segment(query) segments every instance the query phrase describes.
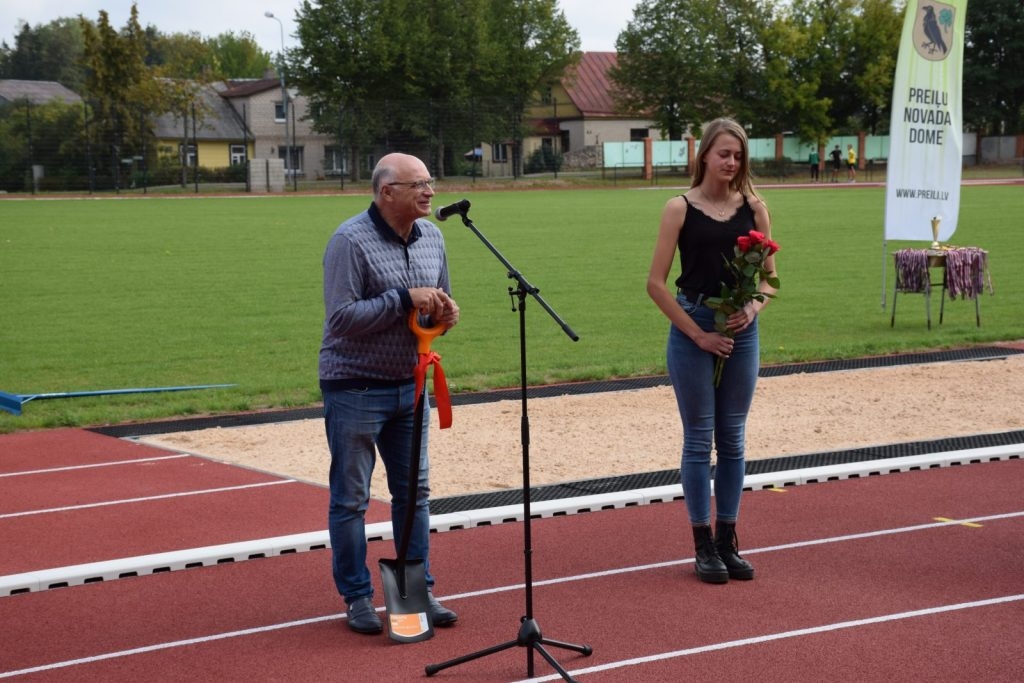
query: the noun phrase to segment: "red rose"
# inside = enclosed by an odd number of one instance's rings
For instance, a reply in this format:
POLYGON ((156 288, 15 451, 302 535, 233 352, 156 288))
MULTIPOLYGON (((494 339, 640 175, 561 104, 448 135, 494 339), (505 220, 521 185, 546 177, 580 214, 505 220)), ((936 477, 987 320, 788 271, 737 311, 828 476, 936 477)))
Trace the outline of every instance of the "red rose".
POLYGON ((765 234, 755 230, 750 230, 748 234, 752 246, 756 246, 761 245, 765 240, 765 234))
POLYGON ((737 246, 742 254, 748 252, 751 246, 751 241, 749 237, 743 236, 737 237, 737 246))
POLYGON ((770 255, 776 253, 780 249, 779 245, 774 240, 768 239, 765 244, 768 248, 768 254, 770 255))

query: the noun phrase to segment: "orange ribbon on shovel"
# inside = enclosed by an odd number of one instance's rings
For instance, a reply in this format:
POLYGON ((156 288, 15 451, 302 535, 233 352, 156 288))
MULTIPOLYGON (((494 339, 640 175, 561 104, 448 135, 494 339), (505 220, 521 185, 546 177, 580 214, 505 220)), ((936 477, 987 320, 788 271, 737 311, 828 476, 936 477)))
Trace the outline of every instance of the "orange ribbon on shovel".
POLYGON ((440 429, 450 428, 452 422, 452 411, 450 395, 443 369, 440 363, 441 356, 429 348, 433 339, 445 332, 449 327, 441 324, 428 328, 422 327, 419 323, 417 310, 413 309, 409 316, 409 326, 416 336, 418 341, 418 353, 419 359, 415 370, 416 390, 416 402, 421 400, 427 372, 430 366, 434 366, 434 378, 433 385, 438 411, 440 429))

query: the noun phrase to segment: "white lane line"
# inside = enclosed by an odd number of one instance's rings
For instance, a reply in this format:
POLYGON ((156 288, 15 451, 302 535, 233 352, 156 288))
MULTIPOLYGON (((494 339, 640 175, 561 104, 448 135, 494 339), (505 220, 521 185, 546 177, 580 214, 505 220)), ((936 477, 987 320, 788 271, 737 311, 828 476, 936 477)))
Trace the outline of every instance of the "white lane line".
MULTIPOLYGON (((666 652, 624 660, 573 670, 568 672, 572 677, 602 672, 715 651, 760 644, 773 641, 806 636, 883 623, 910 619, 963 610, 982 608, 1024 600, 1024 594, 997 597, 988 599, 933 607, 834 623, 724 642, 707 644, 703 646, 666 652)), ((542 677, 526 679, 517 683, 537 683, 545 681, 562 680, 561 675, 555 674, 542 677)))
POLYGON ((0 520, 33 515, 81 510, 86 509, 167 499, 233 491, 291 483, 298 483, 293 479, 285 479, 266 482, 235 486, 174 493, 152 496, 118 500, 54 508, 24 511, 12 513, 0 514, 0 520))
MULTIPOLYGON (((317 617, 169 642, 43 665, 15 671, 0 672, 0 679, 144 653, 263 633, 345 618, 345 614, 333 614, 317 617)), ((945 522, 898 528, 812 540, 742 551, 747 554, 797 548, 929 529, 957 525, 966 521, 974 522, 1024 517, 1023 511, 945 522)), ((636 572, 693 562, 693 558, 642 565, 535 582, 534 586, 551 585, 632 572, 636 572)), ((900 614, 918 616, 929 610, 935 613, 1024 599, 1024 595, 1015 595, 971 603, 933 608, 900 614)), ((859 622, 845 622, 806 629, 759 637, 763 641, 849 627, 863 623, 874 623, 869 619, 859 622)), ((476 597, 523 589, 525 584, 516 584, 438 597, 448 602, 472 597, 476 597)), ((657 655, 662 658, 736 646, 756 641, 749 639, 689 650, 657 655)), ((898 614, 872 618, 876 622, 899 618, 898 614)), ((641 663, 641 659, 627 661, 641 663)), ((376 608, 380 613, 384 608, 376 608)))
POLYGON ((0 672, 0 679, 13 677, 45 671, 50 671, 67 667, 92 663, 174 648, 213 642, 225 639, 265 633, 273 631, 318 623, 343 618, 342 614, 335 614, 295 621, 194 638, 151 645, 131 649, 75 659, 13 671, 0 672))
POLYGON ((0 478, 40 474, 45 474, 66 471, 73 471, 87 469, 122 465, 193 457, 187 454, 177 454, 175 455, 161 456, 146 458, 79 465, 13 472, 7 473, 0 473, 0 478))
MULTIPOLYGON (((903 533, 908 533, 944 527, 958 526, 968 523, 1024 517, 1024 510, 972 518, 939 522, 831 537, 802 541, 759 548, 741 549, 744 556, 762 553, 801 548, 812 546, 858 540, 903 533)), ((533 586, 554 585, 641 571, 656 569, 694 563, 694 558, 681 559, 631 567, 627 567, 553 579, 534 581, 533 586)), ((457 596, 449 596, 449 600, 457 596)))

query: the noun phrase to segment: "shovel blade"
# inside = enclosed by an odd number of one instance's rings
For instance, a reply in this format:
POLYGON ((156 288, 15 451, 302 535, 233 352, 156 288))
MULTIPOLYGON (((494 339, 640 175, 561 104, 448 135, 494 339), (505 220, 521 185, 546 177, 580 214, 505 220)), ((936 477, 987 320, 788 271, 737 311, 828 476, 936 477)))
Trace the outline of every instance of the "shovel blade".
POLYGON ((386 606, 386 621, 389 635, 392 640, 404 643, 418 642, 432 638, 435 633, 429 616, 429 603, 424 560, 409 560, 401 561, 380 558, 379 562, 386 606))

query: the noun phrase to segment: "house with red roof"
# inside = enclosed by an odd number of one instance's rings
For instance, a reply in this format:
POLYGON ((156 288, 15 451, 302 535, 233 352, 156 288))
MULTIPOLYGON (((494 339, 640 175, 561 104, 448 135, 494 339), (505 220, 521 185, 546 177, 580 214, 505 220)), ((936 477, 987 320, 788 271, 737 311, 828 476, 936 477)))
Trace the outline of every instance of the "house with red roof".
MULTIPOLYGON (((608 75, 610 68, 616 64, 617 52, 583 52, 577 65, 570 68, 560 81, 541 93, 537 102, 526 111, 526 119, 534 133, 523 140, 523 158, 527 161, 540 150, 562 154, 567 168, 602 168, 602 143, 639 141, 649 137, 658 140, 663 139, 654 122, 641 114, 626 112, 617 106, 612 94, 613 86, 608 75)), ((480 147, 478 159, 481 163, 481 176, 511 176, 511 141, 501 141, 480 147)))

